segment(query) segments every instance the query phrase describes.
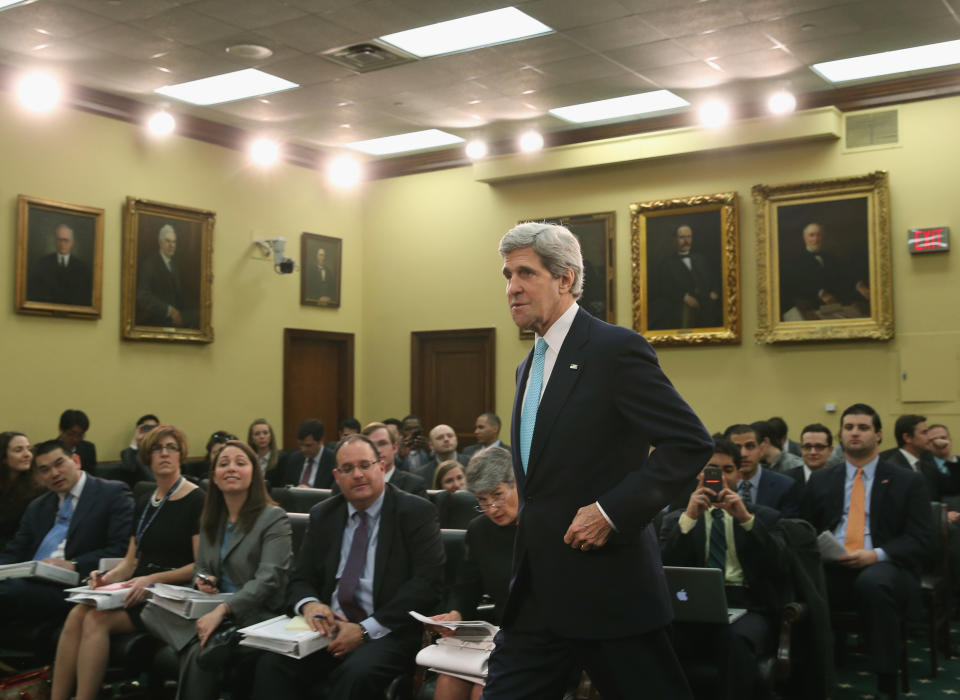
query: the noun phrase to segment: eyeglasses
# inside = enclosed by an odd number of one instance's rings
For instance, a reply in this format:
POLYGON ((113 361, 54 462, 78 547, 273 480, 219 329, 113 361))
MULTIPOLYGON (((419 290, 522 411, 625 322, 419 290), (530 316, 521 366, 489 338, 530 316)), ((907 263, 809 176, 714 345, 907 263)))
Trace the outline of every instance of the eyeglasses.
POLYGON ((830 445, 823 444, 805 443, 801 445, 801 450, 806 451, 821 451, 829 449, 830 445))
POLYGON ((175 443, 167 443, 165 444, 152 446, 151 452, 155 453, 159 453, 165 451, 173 453, 179 453, 181 450, 179 445, 175 443))
POLYGON ((473 507, 476 512, 483 513, 491 509, 502 507, 509 495, 508 493, 496 497, 495 499, 487 503, 478 504, 473 507))
POLYGON ((366 473, 376 465, 380 463, 380 459, 375 461, 361 461, 355 464, 347 463, 336 467, 337 471, 343 475, 348 476, 353 473, 354 469, 358 468, 362 473, 366 473))

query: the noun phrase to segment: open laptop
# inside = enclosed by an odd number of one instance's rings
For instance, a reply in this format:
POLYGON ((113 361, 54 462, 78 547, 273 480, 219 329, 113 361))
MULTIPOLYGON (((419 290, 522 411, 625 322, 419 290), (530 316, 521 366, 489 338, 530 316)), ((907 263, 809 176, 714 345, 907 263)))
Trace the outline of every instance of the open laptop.
POLYGON ((728 608, 724 588, 723 572, 717 568, 683 567, 663 566, 676 620, 686 622, 715 623, 732 623, 741 618, 748 611, 738 608, 728 608))

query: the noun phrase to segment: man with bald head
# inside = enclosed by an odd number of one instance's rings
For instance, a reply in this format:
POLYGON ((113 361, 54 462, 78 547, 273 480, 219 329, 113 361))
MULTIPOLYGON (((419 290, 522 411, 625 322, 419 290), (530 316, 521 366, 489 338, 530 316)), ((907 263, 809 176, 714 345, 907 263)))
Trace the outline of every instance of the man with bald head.
POLYGON ((655 267, 650 268, 648 328, 657 330, 717 326, 722 325, 721 290, 719 276, 711 269, 703 255, 693 252, 694 236, 691 225, 683 224, 677 228, 673 238, 674 251, 658 261, 655 267))
POLYGON ((90 306, 92 302, 92 281, 89 265, 74 253, 75 237, 73 229, 64 223, 56 227, 54 234, 55 251, 39 258, 34 264, 29 278, 27 299, 31 301, 80 306, 90 306))
POLYGON ((434 455, 429 461, 411 468, 410 471, 424 480, 428 487, 432 487, 434 474, 438 465, 446 460, 455 460, 466 466, 469 459, 457 451, 458 439, 455 431, 450 425, 439 424, 430 431, 428 444, 434 455))
POLYGON ((196 328, 197 324, 193 307, 188 301, 184 288, 184 277, 179 259, 176 255, 178 244, 178 237, 173 225, 168 223, 162 226, 158 233, 158 251, 141 260, 137 278, 136 324, 141 325, 196 328))

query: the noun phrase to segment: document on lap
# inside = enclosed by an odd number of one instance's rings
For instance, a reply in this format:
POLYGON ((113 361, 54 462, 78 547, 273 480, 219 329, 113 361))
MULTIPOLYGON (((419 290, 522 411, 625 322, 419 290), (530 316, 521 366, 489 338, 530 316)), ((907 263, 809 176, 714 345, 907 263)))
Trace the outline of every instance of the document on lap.
POLYGON ((186 619, 193 620, 198 619, 215 608, 221 603, 229 601, 233 593, 223 593, 207 594, 190 587, 168 584, 158 583, 151 588, 152 595, 151 604, 156 605, 186 619))
POLYGON ((834 561, 838 558, 847 554, 845 547, 831 532, 825 530, 821 532, 817 539, 817 544, 823 561, 830 562, 834 561))
POLYGON ((240 629, 240 633, 244 635, 239 645, 261 649, 297 659, 301 659, 327 646, 332 639, 310 629, 301 615, 294 618, 283 615, 240 629))
POLYGON ((410 616, 423 623, 449 629, 454 631, 453 639, 480 641, 487 638, 491 639, 499 631, 498 627, 482 620, 470 621, 438 621, 414 611, 409 611, 410 616))
POLYGON ((74 571, 40 561, 28 561, 4 565, 0 565, 0 580, 11 578, 36 578, 66 585, 76 585, 79 581, 79 575, 74 571))
POLYGON ((86 586, 64 589, 70 595, 66 598, 67 602, 95 607, 99 610, 112 610, 124 608, 124 599, 129 589, 118 583, 96 588, 86 586))
POLYGON ((486 679, 489 656, 494 647, 493 637, 500 629, 485 621, 437 621, 411 610, 409 615, 426 624, 452 629, 453 635, 439 638, 436 643, 421 649, 416 658, 416 663, 436 672, 454 676, 483 685, 486 679))

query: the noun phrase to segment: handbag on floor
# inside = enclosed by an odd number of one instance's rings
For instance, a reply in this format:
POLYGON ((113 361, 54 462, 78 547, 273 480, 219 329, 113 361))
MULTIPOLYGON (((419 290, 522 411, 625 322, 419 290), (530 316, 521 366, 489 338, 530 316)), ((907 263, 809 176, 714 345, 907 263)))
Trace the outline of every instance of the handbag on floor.
POLYGON ((50 665, 0 679, 0 700, 48 700, 50 696, 50 665))

